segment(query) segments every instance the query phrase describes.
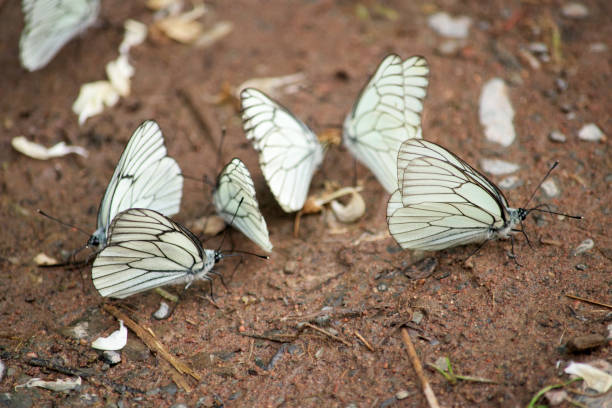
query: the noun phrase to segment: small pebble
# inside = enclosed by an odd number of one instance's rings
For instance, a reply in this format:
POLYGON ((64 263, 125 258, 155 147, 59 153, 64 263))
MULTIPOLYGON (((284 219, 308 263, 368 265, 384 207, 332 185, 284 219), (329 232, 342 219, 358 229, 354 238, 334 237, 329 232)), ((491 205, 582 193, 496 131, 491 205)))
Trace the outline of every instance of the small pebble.
POLYGON ((593 123, 590 123, 583 126, 578 133, 578 137, 582 140, 589 141, 600 141, 605 137, 604 133, 600 130, 598 126, 593 123))
POLYGON ((575 267, 577 270, 583 271, 587 269, 587 265, 585 264, 579 264, 575 265, 575 267))
POLYGON ((5 366, 2 360, 0 360, 0 382, 1 382, 4 376, 5 370, 5 366))
POLYGON ((163 387, 161 387, 161 391, 166 393, 170 395, 174 395, 179 390, 174 382, 172 382, 168 385, 163 387))
POLYGON ((561 10, 562 15, 567 18, 581 19, 587 17, 589 14, 588 8, 581 3, 576 2, 572 2, 564 5, 561 10))
POLYGON ((324 314, 326 315, 319 316, 315 318, 315 322, 319 325, 321 326, 325 326, 329 325, 330 321, 331 320, 330 315, 324 314))
POLYGON ((238 391, 234 393, 227 399, 230 400, 235 400, 239 398, 242 394, 242 392, 240 391, 238 391))
POLYGON ((508 89, 503 79, 499 78, 493 78, 483 85, 479 101, 479 117, 481 125, 484 127, 484 132, 487 140, 494 142, 506 147, 514 142, 516 135, 512 121, 515 113, 508 94, 508 89))
POLYGON ((428 21, 429 26, 440 35, 451 38, 464 39, 468 37, 469 31, 472 21, 470 17, 464 16, 453 17, 445 12, 439 12, 429 16, 428 21))
POLYGON ((573 251, 573 255, 576 256, 584 252, 588 251, 594 247, 594 242, 592 239, 588 238, 581 242, 573 251))
POLYGON ((513 175, 506 177, 499 182, 498 185, 501 188, 506 190, 510 190, 520 186, 524 183, 518 178, 520 177, 513 175))
POLYGON ((331 328, 327 328, 327 331, 331 334, 336 336, 340 334, 339 333, 336 329, 329 327, 331 328))
POLYGON ((541 184, 541 187, 547 197, 551 198, 556 197, 560 195, 560 189, 552 178, 549 178, 541 184))
POLYGON ((589 51, 593 53, 598 53, 605 52, 608 50, 608 46, 604 43, 602 42, 598 42, 596 43, 592 43, 589 47, 589 51))
POLYGON ((398 400, 402 400, 410 396, 410 394, 409 392, 405 390, 400 390, 402 391, 397 392, 395 396, 396 399, 398 400))
POLYGON ((432 257, 427 257, 412 264, 403 270, 403 274, 407 277, 411 279, 423 279, 428 277, 432 275, 435 270, 437 266, 437 262, 436 258, 432 257))
POLYGON ((162 320, 167 318, 169 314, 170 310, 169 306, 166 302, 162 301, 161 300, 158 310, 153 313, 153 317, 158 320, 162 320))
POLYGON ((517 171, 521 167, 517 164, 505 161, 498 159, 491 159, 483 158, 480 162, 481 168, 486 172, 493 175, 503 175, 513 173, 517 171))
POLYGON ((419 312, 418 310, 414 312, 412 316, 412 322, 418 325, 418 323, 419 325, 424 317, 424 315, 420 310, 419 312))
MULTIPOLYGON (((176 403, 178 404, 174 404, 169 408, 188 408, 186 404, 182 403, 176 403)), ((230 398, 231 400, 231 397, 230 398)))
POLYGON ((380 292, 384 292, 388 290, 388 286, 384 283, 379 283, 377 286, 378 291, 380 292))
POLYGON ((530 52, 537 54, 544 54, 548 53, 548 47, 545 43, 541 42, 532 42, 527 47, 530 52))
POLYGON ((612 340, 612 323, 610 323, 609 325, 608 323, 607 330, 608 330, 607 339, 608 341, 612 340))
POLYGON ((102 354, 104 361, 108 363, 108 364, 112 366, 117 364, 122 361, 121 360, 121 354, 115 351, 104 351, 102 354))
POLYGON ((440 55, 445 56, 456 56, 460 51, 465 44, 463 41, 454 39, 449 39, 442 42, 437 46, 436 50, 440 55))
POLYGON ((283 268, 283 272, 286 274, 294 274, 297 269, 297 262, 293 261, 287 261, 283 268))
POLYGON ((395 397, 395 396, 383 401, 380 405, 380 408, 386 408, 391 406, 397 402, 397 400, 395 397))
POLYGON ((561 132, 557 130, 553 130, 549 135, 549 140, 559 143, 565 143, 567 139, 565 135, 561 132))
POLYGON ((558 90, 562 92, 568 89, 568 85, 567 81, 561 78, 557 78, 555 81, 555 83, 557 87, 558 90))
POLYGON ((159 390, 161 389, 156 387, 156 388, 151 389, 146 391, 146 393, 144 393, 148 396, 151 396, 159 394, 161 390, 159 390))
POLYGON ((567 343, 567 347, 569 351, 574 352, 582 352, 586 350, 590 350, 598 348, 606 344, 606 338, 599 334, 588 334, 571 338, 567 343))
POLYGON ((315 353, 315 357, 316 359, 320 359, 323 356, 324 350, 325 349, 322 348, 318 349, 315 353))

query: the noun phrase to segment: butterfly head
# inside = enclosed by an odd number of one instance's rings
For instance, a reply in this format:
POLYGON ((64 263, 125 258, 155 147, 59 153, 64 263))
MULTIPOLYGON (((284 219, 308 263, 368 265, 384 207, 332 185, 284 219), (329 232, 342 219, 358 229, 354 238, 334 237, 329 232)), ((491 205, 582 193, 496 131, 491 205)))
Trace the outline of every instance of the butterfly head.
POLYGON ((106 232, 104 228, 105 227, 101 227, 92 234, 89 238, 87 242, 87 247, 92 248, 96 250, 103 248, 106 244, 106 232))

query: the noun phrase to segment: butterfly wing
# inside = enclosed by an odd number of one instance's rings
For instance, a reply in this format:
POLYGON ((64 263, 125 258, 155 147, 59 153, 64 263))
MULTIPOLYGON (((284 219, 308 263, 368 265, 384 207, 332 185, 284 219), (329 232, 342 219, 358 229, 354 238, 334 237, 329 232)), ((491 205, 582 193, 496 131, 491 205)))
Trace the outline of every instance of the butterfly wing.
POLYGON ((507 204, 501 193, 492 183, 466 163, 442 147, 430 142, 414 139, 402 143, 398 160, 398 168, 403 171, 400 183, 400 189, 394 193, 389 201, 387 209, 387 219, 390 233, 403 248, 425 250, 436 250, 483 241, 492 237, 494 231, 504 227, 507 223, 507 204))
POLYGON ((174 159, 168 157, 161 130, 156 122, 149 120, 140 125, 133 134, 120 158, 100 205, 97 222, 97 229, 93 236, 104 247, 109 224, 117 213, 130 208, 149 208, 170 216, 178 212, 182 195, 183 178, 180 168, 174 159))
POLYGON ((20 40, 20 57, 22 65, 31 72, 45 66, 66 43, 88 27, 96 20, 99 10, 100 0, 22 0, 22 8, 24 15, 25 23, 20 40))
POLYGON ((214 264, 214 254, 210 254, 211 250, 203 250, 197 238, 185 228, 157 212, 147 209, 130 209, 117 215, 110 228, 108 245, 98 254, 93 264, 92 273, 93 284, 102 297, 123 298, 146 290, 164 285, 189 281, 205 276, 214 264))
POLYGON ((259 209, 254 186, 249 171, 240 159, 236 158, 226 165, 219 175, 213 197, 213 202, 218 213, 224 220, 237 228, 264 250, 270 252, 273 247, 269 239, 269 234, 265 220, 259 209))
POLYGON ((344 143, 352 154, 372 171, 384 188, 391 194, 398 186, 396 159, 401 144, 406 140, 414 138, 421 138, 421 114, 428 84, 429 69, 426 61, 423 57, 413 56, 404 61, 397 55, 389 55, 382 61, 374 75, 363 89, 351 112, 346 118, 344 124, 344 143))
POLYGON ((314 171, 318 168, 323 158, 323 149, 313 132, 286 109, 259 91, 251 88, 247 88, 241 92, 242 114, 243 126, 247 139, 252 141, 255 149, 259 151, 259 158, 261 169, 269 187, 279 204, 285 212, 294 212, 299 210, 303 207, 314 171))

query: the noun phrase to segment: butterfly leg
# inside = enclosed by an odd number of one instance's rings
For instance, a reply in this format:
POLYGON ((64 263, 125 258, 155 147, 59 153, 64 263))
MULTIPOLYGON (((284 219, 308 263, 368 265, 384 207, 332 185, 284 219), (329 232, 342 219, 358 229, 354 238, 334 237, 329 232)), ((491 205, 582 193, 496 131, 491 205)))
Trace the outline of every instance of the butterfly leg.
POLYGON ((517 257, 514 250, 514 239, 513 235, 510 235, 511 243, 511 251, 509 255, 510 258, 513 259, 513 260, 517 266, 521 267, 524 265, 522 265, 517 261, 517 257))
POLYGON ((464 264, 473 256, 480 251, 489 240, 485 240, 466 258, 464 259, 463 264, 464 264))

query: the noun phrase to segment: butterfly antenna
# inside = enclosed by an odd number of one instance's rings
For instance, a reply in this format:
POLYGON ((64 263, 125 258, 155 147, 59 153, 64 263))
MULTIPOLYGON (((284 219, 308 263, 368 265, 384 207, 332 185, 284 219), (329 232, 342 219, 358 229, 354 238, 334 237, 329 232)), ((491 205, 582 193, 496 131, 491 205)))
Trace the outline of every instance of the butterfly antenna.
POLYGON ((535 211, 547 213, 555 215, 565 216, 566 217, 576 219, 582 219, 585 217, 578 215, 572 215, 553 211, 548 208, 544 210, 539 207, 549 207, 549 205, 545 203, 537 206, 533 208, 528 210, 528 212, 535 211))
POLYGON ((551 167, 549 169, 544 177, 543 177, 530 197, 522 208, 527 208, 527 206, 532 200, 539 189, 544 182, 549 176, 554 169, 556 168, 559 163, 559 161, 555 161, 551 167))
POLYGON ((40 209, 37 209, 37 212, 42 215, 64 226, 80 232, 84 234, 89 237, 90 235, 89 233, 82 229, 74 225, 65 222, 61 220, 46 213, 40 209))
POLYGON ((270 259, 268 255, 263 255, 251 252, 239 250, 234 250, 229 254, 223 256, 227 257, 238 256, 241 254, 253 256, 263 259, 269 260, 270 259))
MULTIPOLYGON (((232 225, 235 218, 239 209, 243 202, 244 198, 245 197, 241 197, 240 202, 239 202, 235 212, 234 213, 232 217, 231 221, 229 225, 231 226, 232 225)), ((219 254, 221 251, 221 247, 222 247, 225 240, 225 238, 227 234, 227 228, 226 231, 225 231, 221 242, 217 251, 219 254)))

